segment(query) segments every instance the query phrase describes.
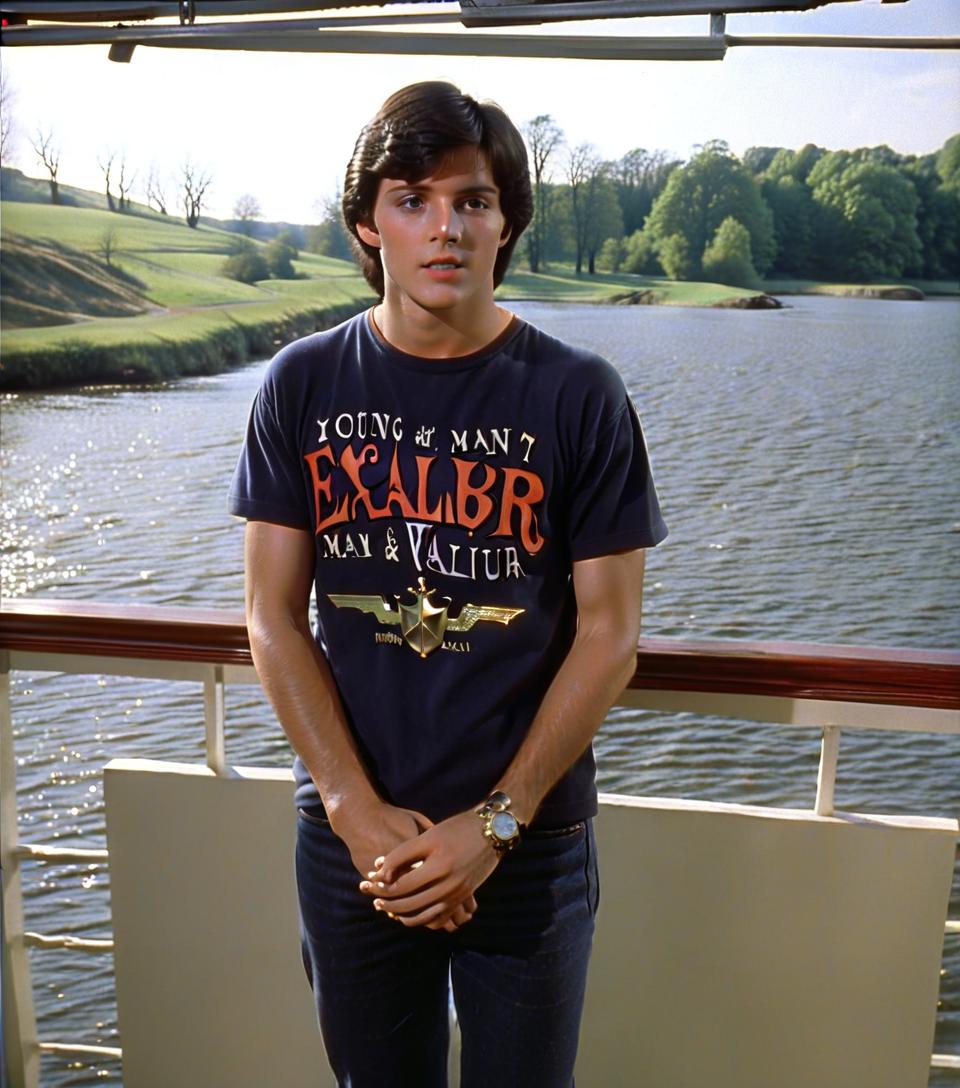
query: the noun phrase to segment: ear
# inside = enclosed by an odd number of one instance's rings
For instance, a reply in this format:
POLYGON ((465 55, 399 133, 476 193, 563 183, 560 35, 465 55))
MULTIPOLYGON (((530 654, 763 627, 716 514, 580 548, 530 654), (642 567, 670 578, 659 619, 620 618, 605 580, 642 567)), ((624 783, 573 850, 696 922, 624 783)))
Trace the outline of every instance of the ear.
POLYGON ((356 225, 356 232, 361 241, 370 246, 376 248, 380 248, 381 242, 379 233, 373 225, 358 221, 356 225))
POLYGON ((512 235, 512 227, 506 223, 501 233, 500 239, 498 243, 498 248, 503 246, 509 240, 512 235))

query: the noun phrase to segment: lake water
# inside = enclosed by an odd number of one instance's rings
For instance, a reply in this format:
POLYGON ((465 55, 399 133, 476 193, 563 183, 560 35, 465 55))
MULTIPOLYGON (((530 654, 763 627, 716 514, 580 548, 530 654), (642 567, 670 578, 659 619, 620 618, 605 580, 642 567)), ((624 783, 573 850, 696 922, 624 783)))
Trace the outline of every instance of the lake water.
MULTIPOLYGON (((775 312, 516 304, 517 313, 557 335, 600 351, 620 368, 640 410, 671 537, 648 557, 644 631, 651 635, 815 641, 910 647, 957 647, 960 631, 957 552, 960 532, 960 301, 912 303, 810 297, 775 312)), ((2 403, 2 595, 239 608, 242 604, 242 526, 225 515, 225 493, 263 362, 222 375, 137 389, 101 388, 6 396, 2 403)), ((101 767, 117 755, 203 761, 202 705, 198 686, 111 678, 15 674, 12 679, 22 840, 96 847, 105 845, 101 767)), ((613 711, 597 740, 602 790, 811 808, 820 744, 816 733, 699 717, 613 711)), ((960 752, 955 739, 907 734, 843 734, 836 806, 845 810, 954 816, 960 811, 960 752)), ((41 1038, 118 1045, 109 956, 32 952, 41 1038)), ((108 872, 98 867, 27 865, 27 928, 95 937, 108 936, 108 872)), ((278 727, 254 687, 227 689, 228 759, 239 764, 287 765, 291 756, 278 727)), ((949 936, 935 1049, 960 1054, 960 937, 949 936)), ((121 1081, 118 1063, 44 1058, 43 1088, 121 1081)), ((960 880, 955 880, 950 916, 960 917, 960 880)), ((930 1085, 954 1083, 935 1073, 930 1085)))

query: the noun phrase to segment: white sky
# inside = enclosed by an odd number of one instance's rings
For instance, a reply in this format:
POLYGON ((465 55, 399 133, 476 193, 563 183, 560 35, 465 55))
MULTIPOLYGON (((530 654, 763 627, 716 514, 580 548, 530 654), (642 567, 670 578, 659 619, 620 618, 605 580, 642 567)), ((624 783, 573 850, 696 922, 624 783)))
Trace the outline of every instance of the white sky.
MULTIPOLYGON (((227 218, 238 195, 248 191, 259 198, 265 218, 310 223, 316 199, 335 190, 359 130, 390 92, 417 79, 449 79, 477 97, 496 99, 519 124, 543 112, 552 114, 573 144, 589 139, 605 158, 616 158, 635 147, 661 148, 685 159, 695 144, 724 138, 739 155, 750 145, 853 147, 885 143, 902 152, 929 153, 960 129, 960 54, 954 52, 870 50, 734 48, 722 62, 585 61, 280 54, 137 48, 130 64, 109 63, 106 46, 4 48, 1 63, 14 91, 19 136, 17 164, 29 174, 44 176, 25 137, 40 125, 53 129, 62 148, 60 180, 100 191, 103 184, 96 157, 109 148, 123 151, 144 180, 152 162, 173 175, 188 156, 214 176, 204 212, 227 218)), ((728 33, 960 35, 959 0, 909 0, 905 3, 844 3, 807 14, 728 16, 728 33)), ((569 33, 706 34, 707 16, 697 18, 569 24, 569 33)))

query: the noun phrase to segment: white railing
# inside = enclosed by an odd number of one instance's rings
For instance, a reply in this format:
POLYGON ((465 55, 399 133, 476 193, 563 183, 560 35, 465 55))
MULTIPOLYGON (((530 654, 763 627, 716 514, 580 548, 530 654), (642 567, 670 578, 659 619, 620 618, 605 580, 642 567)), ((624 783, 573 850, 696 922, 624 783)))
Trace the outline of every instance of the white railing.
MULTIPOLYGON (((108 851, 19 843, 16 804, 16 771, 9 674, 13 670, 75 674, 109 675, 196 682, 202 685, 206 764, 218 776, 229 774, 225 748, 225 685, 257 683, 241 622, 232 616, 186 610, 18 603, 14 613, 0 612, 0 805, 0 855, 3 873, 5 1017, 15 1029, 8 1034, 6 1057, 13 1085, 31 1088, 39 1082, 39 1056, 45 1053, 119 1059, 122 1049, 37 1039, 28 949, 58 948, 91 953, 112 952, 114 942, 27 931, 24 921, 21 862, 108 863, 108 851), (38 619, 35 630, 22 620, 38 619)), ((960 653, 873 650, 780 643, 700 642, 645 638, 639 646, 637 675, 617 704, 637 709, 696 712, 820 730, 822 738, 815 807, 818 816, 832 815, 841 729, 893 730, 960 735, 960 653)), ((960 1055, 933 1054, 931 1068, 960 1071, 960 1055)), ((948 920, 945 933, 960 934, 960 921, 948 920)))

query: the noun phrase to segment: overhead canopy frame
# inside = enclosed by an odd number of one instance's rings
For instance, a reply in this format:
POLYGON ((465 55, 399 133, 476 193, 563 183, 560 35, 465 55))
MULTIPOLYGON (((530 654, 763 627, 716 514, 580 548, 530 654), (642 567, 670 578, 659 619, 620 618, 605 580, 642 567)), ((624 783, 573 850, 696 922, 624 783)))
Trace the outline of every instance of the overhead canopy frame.
POLYGON ((111 60, 128 62, 137 46, 261 51, 630 60, 722 60, 728 48, 747 46, 958 50, 960 37, 833 36, 829 35, 734 35, 725 33, 725 15, 747 13, 797 13, 856 0, 472 0, 418 4, 423 10, 390 11, 403 0, 385 0, 378 4, 348 3, 344 0, 248 0, 28 0, 0 0, 4 46, 44 46, 109 44, 111 60), (618 18, 641 19, 682 15, 709 15, 710 34, 665 36, 482 32, 487 28, 618 18), (251 15, 271 16, 290 12, 314 14, 296 19, 249 19, 251 15), (178 21, 135 27, 118 19, 139 22, 163 19, 178 21), (197 23, 198 15, 222 21, 197 23), (451 28, 422 31, 420 27, 451 28))

